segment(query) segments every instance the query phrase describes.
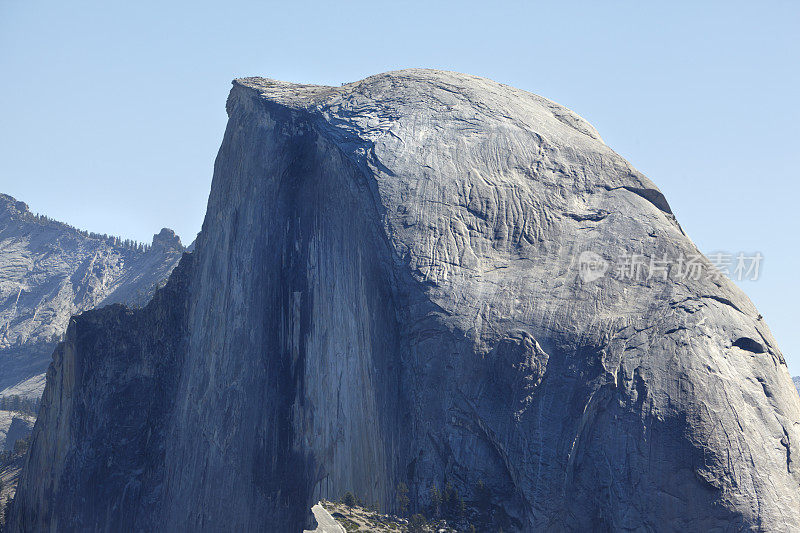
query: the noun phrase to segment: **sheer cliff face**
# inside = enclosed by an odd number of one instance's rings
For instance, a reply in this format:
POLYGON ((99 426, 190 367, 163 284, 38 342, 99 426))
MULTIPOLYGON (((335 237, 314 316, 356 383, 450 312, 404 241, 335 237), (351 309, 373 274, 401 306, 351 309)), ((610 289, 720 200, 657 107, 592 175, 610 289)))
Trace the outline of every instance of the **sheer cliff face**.
POLYGON ((140 245, 79 231, 69 226, 31 213, 26 204, 0 193, 0 397, 14 396, 38 401, 44 386, 44 375, 56 345, 66 330, 70 316, 108 303, 144 304, 151 297, 156 285, 165 280, 180 258, 183 248, 178 237, 170 230, 165 229, 155 236, 152 245, 147 249, 140 245))
POLYGON ((165 530, 300 530, 312 501, 352 491, 391 510, 397 482, 407 482, 415 502, 426 502, 429 486, 450 481, 470 500, 479 478, 491 488, 496 519, 508 530, 621 528, 704 529, 759 527, 776 531, 800 528, 800 479, 796 465, 800 402, 773 338, 748 299, 729 281, 711 276, 627 276, 612 267, 598 278, 580 275, 582 252, 593 252, 610 263, 623 254, 639 254, 647 260, 697 255, 655 186, 606 146, 592 127, 568 110, 542 98, 480 78, 436 71, 412 70, 380 75, 337 88, 288 84, 259 78, 237 79, 228 101, 229 125, 217 160, 206 220, 192 255, 187 255, 167 286, 146 309, 132 312, 116 306, 76 318, 56 354, 12 516, 16 529, 87 528, 165 530))

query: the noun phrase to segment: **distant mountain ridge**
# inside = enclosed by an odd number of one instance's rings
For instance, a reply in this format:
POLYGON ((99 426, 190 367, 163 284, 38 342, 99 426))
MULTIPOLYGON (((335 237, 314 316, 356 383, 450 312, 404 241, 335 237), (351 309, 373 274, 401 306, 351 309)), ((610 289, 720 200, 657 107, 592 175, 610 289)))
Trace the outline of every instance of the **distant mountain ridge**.
POLYGON ((113 303, 123 303, 136 306, 146 303, 156 286, 167 277, 185 250, 174 231, 164 228, 154 237, 151 245, 111 236, 91 233, 31 212, 25 203, 5 194, 0 194, 0 398, 18 397, 35 402, 41 395, 44 385, 44 375, 56 344, 62 337, 71 316, 96 307, 113 303))
POLYGON ((142 306, 149 300, 158 284, 167 278, 185 250, 179 238, 172 230, 164 228, 147 244, 81 230, 30 211, 26 203, 0 193, 0 449, 5 455, 0 458, 0 507, 14 494, 25 443, 35 423, 38 406, 45 384, 45 374, 57 344, 63 337, 71 316, 93 308, 114 303, 142 306))

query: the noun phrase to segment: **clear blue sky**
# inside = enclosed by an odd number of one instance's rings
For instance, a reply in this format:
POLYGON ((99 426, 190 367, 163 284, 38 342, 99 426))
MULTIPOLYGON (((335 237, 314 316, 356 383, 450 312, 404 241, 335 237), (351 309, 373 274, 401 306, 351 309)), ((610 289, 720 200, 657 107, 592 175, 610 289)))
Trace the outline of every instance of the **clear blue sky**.
POLYGON ((795 375, 800 373, 800 327, 796 326, 800 259, 797 210, 800 125, 800 2, 577 2, 566 8, 563 2, 299 2, 44 2, 32 0, 0 0, 0 190, 26 201, 33 210, 89 230, 147 241, 163 226, 170 226, 189 243, 201 226, 214 162, 225 124, 224 104, 231 78, 249 75, 336 85, 379 72, 407 67, 431 67, 473 73, 535 92, 570 107, 595 125, 607 143, 652 179, 666 195, 685 230, 703 251, 761 252, 765 258, 762 279, 741 284, 765 316, 795 375))

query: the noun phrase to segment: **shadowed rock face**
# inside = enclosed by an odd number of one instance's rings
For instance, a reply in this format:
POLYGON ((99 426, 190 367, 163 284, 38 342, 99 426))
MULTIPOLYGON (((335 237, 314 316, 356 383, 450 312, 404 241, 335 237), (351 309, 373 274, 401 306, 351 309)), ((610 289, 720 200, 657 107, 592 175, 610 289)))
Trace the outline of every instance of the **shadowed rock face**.
POLYGON ((580 276, 585 251, 601 266, 624 254, 641 254, 646 260, 698 255, 655 186, 605 145, 592 127, 570 111, 538 96, 472 76, 425 70, 386 73, 337 88, 291 84, 258 78, 236 80, 228 102, 229 124, 217 159, 204 230, 167 285, 143 311, 114 306, 73 319, 65 342, 57 349, 12 516, 15 530, 49 529, 293 531, 309 523, 308 507, 321 498, 333 499, 348 490, 392 510, 397 482, 406 482, 417 505, 426 502, 430 485, 451 482, 469 501, 479 478, 492 490, 495 520, 507 530, 675 529, 695 530, 760 528, 786 532, 800 527, 800 480, 796 465, 800 403, 775 341, 748 299, 727 279, 705 275, 632 277, 613 267, 580 276))
MULTIPOLYGON (((7 451, 14 449, 16 441, 30 435, 45 384, 45 374, 58 341, 62 339, 71 316, 112 302, 137 306, 144 305, 152 296, 156 286, 164 282, 181 257, 183 246, 172 230, 164 229, 154 237, 152 246, 86 232, 30 212, 26 203, 0 193, 0 447, 7 451)), ((0 466, 3 488, 0 498, 0 508, 4 507, 7 496, 13 496, 20 461, 15 459, 0 466)))

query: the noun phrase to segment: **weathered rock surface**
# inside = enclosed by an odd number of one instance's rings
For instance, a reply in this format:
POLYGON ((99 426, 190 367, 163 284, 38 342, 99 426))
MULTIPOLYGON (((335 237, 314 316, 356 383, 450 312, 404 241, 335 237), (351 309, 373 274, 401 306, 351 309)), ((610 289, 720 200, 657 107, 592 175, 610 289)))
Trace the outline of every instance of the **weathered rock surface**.
MULTIPOLYGON (((24 451, 20 453, 6 453, 0 456, 0 505, 4 510, 8 502, 12 500, 15 494, 18 478, 23 463, 24 451)), ((5 511, 0 517, 0 523, 5 524, 5 511)))
POLYGON ((0 410, 0 441, 1 445, 0 450, 5 451, 12 450, 14 443, 19 439, 27 437, 30 433, 33 427, 35 419, 34 415, 16 411, 0 410))
POLYGON ((229 123, 217 160, 205 223, 195 247, 144 310, 114 306, 75 317, 54 358, 12 514, 13 530, 298 531, 311 524, 308 509, 320 498, 334 499, 348 490, 393 510, 397 482, 408 484, 413 508, 426 502, 431 484, 449 481, 469 500, 479 478, 490 488, 496 523, 508 530, 797 530, 800 526, 800 475, 797 468, 800 401, 775 341, 750 301, 728 280, 711 275, 631 277, 613 267, 586 281, 577 258, 589 251, 612 263, 622 254, 640 254, 645 260, 694 256, 698 250, 683 233, 658 189, 603 143, 596 131, 573 112, 538 96, 473 76, 426 70, 387 73, 337 88, 290 84, 255 77, 235 81, 228 102, 229 123))
POLYGON ((109 237, 89 234, 66 225, 31 213, 25 203, 0 193, 0 398, 13 396, 38 401, 44 387, 44 375, 57 342, 63 337, 70 316, 98 306, 119 302, 131 305, 142 305, 151 297, 156 284, 164 281, 177 263, 183 250, 180 240, 171 230, 165 229, 155 236, 150 247, 109 237))

